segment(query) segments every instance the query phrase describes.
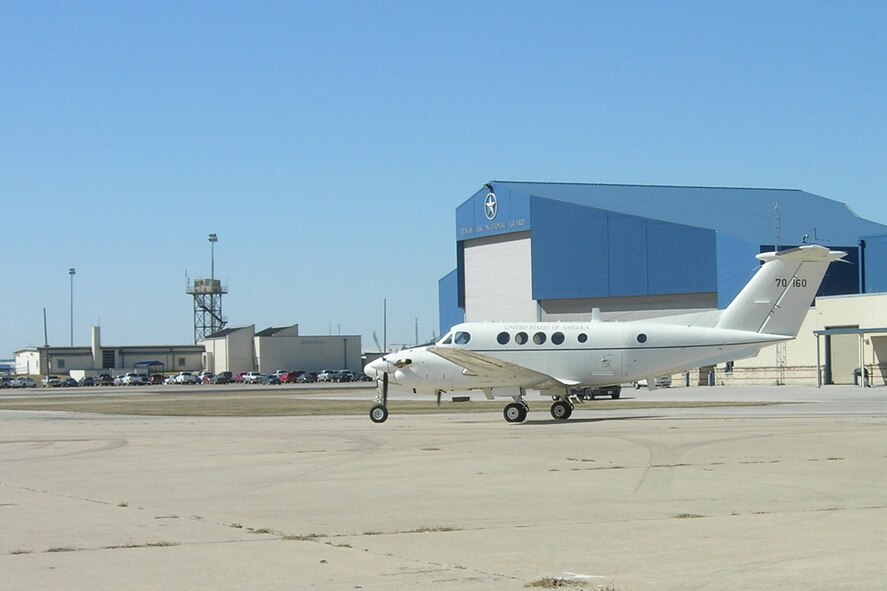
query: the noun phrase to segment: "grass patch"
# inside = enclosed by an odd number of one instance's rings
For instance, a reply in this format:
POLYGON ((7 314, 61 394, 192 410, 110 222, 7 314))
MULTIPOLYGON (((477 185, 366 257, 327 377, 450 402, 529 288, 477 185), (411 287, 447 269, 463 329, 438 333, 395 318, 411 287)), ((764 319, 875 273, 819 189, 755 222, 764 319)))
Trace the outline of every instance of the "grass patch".
POLYGON ((230 524, 229 527, 234 528, 241 529, 243 526, 239 523, 235 523, 237 522, 230 524))
POLYGON ((16 555, 31 554, 32 552, 31 550, 21 549, 14 549, 8 554, 12 555, 16 555))
POLYGON ((268 528, 260 528, 258 529, 249 529, 250 532, 256 534, 263 534, 282 535, 281 533, 275 530, 268 528))
POLYGON ((542 577, 523 585, 527 588, 556 589, 554 588, 581 588, 587 586, 586 582, 569 579, 553 577, 542 577))
MULTIPOLYGON (((156 416, 255 417, 266 416, 347 416, 366 415, 373 403, 374 389, 366 387, 331 389, 295 389, 253 390, 214 388, 211 392, 182 390, 169 391, 159 387, 153 390, 143 389, 105 394, 95 397, 62 395, 45 398, 36 395, 0 400, 0 410, 33 410, 156 416), (362 400, 337 400, 311 397, 332 394, 361 396, 362 400)), ((469 403, 442 402, 438 407, 432 398, 427 401, 390 401, 389 406, 391 414, 423 414, 501 412, 504 407, 504 401, 473 401, 469 403)), ((623 409, 746 407, 762 406, 782 403, 705 401, 691 402, 612 400, 584 404, 579 410, 587 411, 623 409)), ((531 411, 547 414, 551 403, 544 401, 533 401, 529 403, 531 411)))
POLYGON ((424 526, 415 530, 404 532, 402 533, 436 533, 445 532, 460 531, 460 529, 452 527, 444 526, 424 526))
POLYGON ((103 549, 131 549, 142 548, 161 547, 165 547, 178 546, 179 544, 175 542, 163 541, 156 542, 151 542, 140 544, 129 544, 108 546, 103 549))
POLYGON ((117 504, 117 508, 118 507, 124 508, 129 506, 128 502, 121 502, 117 504))
POLYGON ((281 535, 282 539, 286 540, 303 541, 311 541, 325 536, 322 534, 314 533, 309 534, 293 534, 281 535))
POLYGON ((681 513, 673 515, 673 518, 678 519, 693 519, 704 518, 705 516, 700 514, 688 513, 681 513))
POLYGON ((52 547, 46 550, 47 553, 70 552, 80 551, 80 549, 75 547, 67 546, 58 546, 56 547, 52 547))

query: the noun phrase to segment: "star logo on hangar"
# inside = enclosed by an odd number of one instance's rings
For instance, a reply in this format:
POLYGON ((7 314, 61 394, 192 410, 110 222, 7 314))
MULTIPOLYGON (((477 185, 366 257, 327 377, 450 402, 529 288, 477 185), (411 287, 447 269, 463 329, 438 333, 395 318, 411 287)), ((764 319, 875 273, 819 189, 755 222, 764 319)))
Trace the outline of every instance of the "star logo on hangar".
POLYGON ((492 221, 496 217, 498 208, 497 205, 497 199, 494 193, 488 193, 485 199, 484 204, 484 210, 486 218, 492 221))

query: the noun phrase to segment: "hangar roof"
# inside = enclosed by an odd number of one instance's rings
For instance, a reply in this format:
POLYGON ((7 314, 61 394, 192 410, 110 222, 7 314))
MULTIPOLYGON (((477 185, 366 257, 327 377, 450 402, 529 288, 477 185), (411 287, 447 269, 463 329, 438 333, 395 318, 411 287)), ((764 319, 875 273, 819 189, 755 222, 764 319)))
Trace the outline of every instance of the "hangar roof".
POLYGON ((534 196, 643 217, 711 229, 762 244, 772 244, 775 240, 776 216, 775 208, 778 202, 782 244, 800 244, 805 234, 810 242, 839 245, 855 245, 861 236, 887 234, 887 226, 861 218, 843 203, 795 189, 735 188, 567 183, 491 181, 494 191, 509 190, 534 196))

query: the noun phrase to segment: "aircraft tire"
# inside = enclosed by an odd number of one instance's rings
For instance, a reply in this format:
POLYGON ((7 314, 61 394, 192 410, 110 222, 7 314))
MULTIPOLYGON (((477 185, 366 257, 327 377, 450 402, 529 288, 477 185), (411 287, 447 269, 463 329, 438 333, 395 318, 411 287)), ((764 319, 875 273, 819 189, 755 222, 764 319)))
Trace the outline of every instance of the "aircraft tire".
POLYGON ((386 421, 389 415, 387 408, 380 404, 379 405, 375 405, 370 409, 369 416, 372 422, 377 423, 382 423, 386 421))
POLYGON ((573 408, 567 401, 559 400, 552 404, 550 411, 552 417, 556 420, 567 420, 571 416, 573 408))
POLYGON ((523 422, 527 418, 528 408, 523 404, 514 402, 507 404, 503 412, 506 422, 515 423, 523 422))
POLYGON ((615 400, 615 399, 619 399, 621 395, 621 389, 618 389, 618 388, 611 391, 611 398, 615 400))

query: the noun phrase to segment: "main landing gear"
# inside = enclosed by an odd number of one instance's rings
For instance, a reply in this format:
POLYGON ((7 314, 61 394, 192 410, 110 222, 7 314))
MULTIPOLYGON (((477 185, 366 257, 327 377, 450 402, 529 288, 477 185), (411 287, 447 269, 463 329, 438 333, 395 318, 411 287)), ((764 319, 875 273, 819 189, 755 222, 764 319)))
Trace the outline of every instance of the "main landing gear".
MULTIPOLYGON (((527 404, 521 397, 505 407, 503 413, 506 422, 513 423, 519 423, 525 421, 528 415, 529 409, 527 404)), ((573 405, 568 398, 560 396, 556 398, 550 409, 551 416, 557 420, 567 420, 571 415, 573 411, 573 405)))
POLYGON ((550 408, 550 415, 556 420, 565 420, 569 419, 573 411, 573 405, 568 399, 560 398, 553 403, 550 408))
POLYGON ((508 404, 505 408, 503 413, 506 421, 510 423, 519 423, 524 421, 527 417, 529 409, 527 404, 521 399, 519 400, 508 404))
MULTIPOLYGON (((528 405, 523 398, 525 393, 522 388, 521 394, 514 396, 514 402, 510 403, 504 408, 503 415, 507 423, 519 423, 525 421, 528 415, 529 409, 528 405)), ((572 402, 568 393, 554 397, 554 401, 550 409, 551 416, 557 420, 567 420, 571 416, 574 407, 572 402)))

